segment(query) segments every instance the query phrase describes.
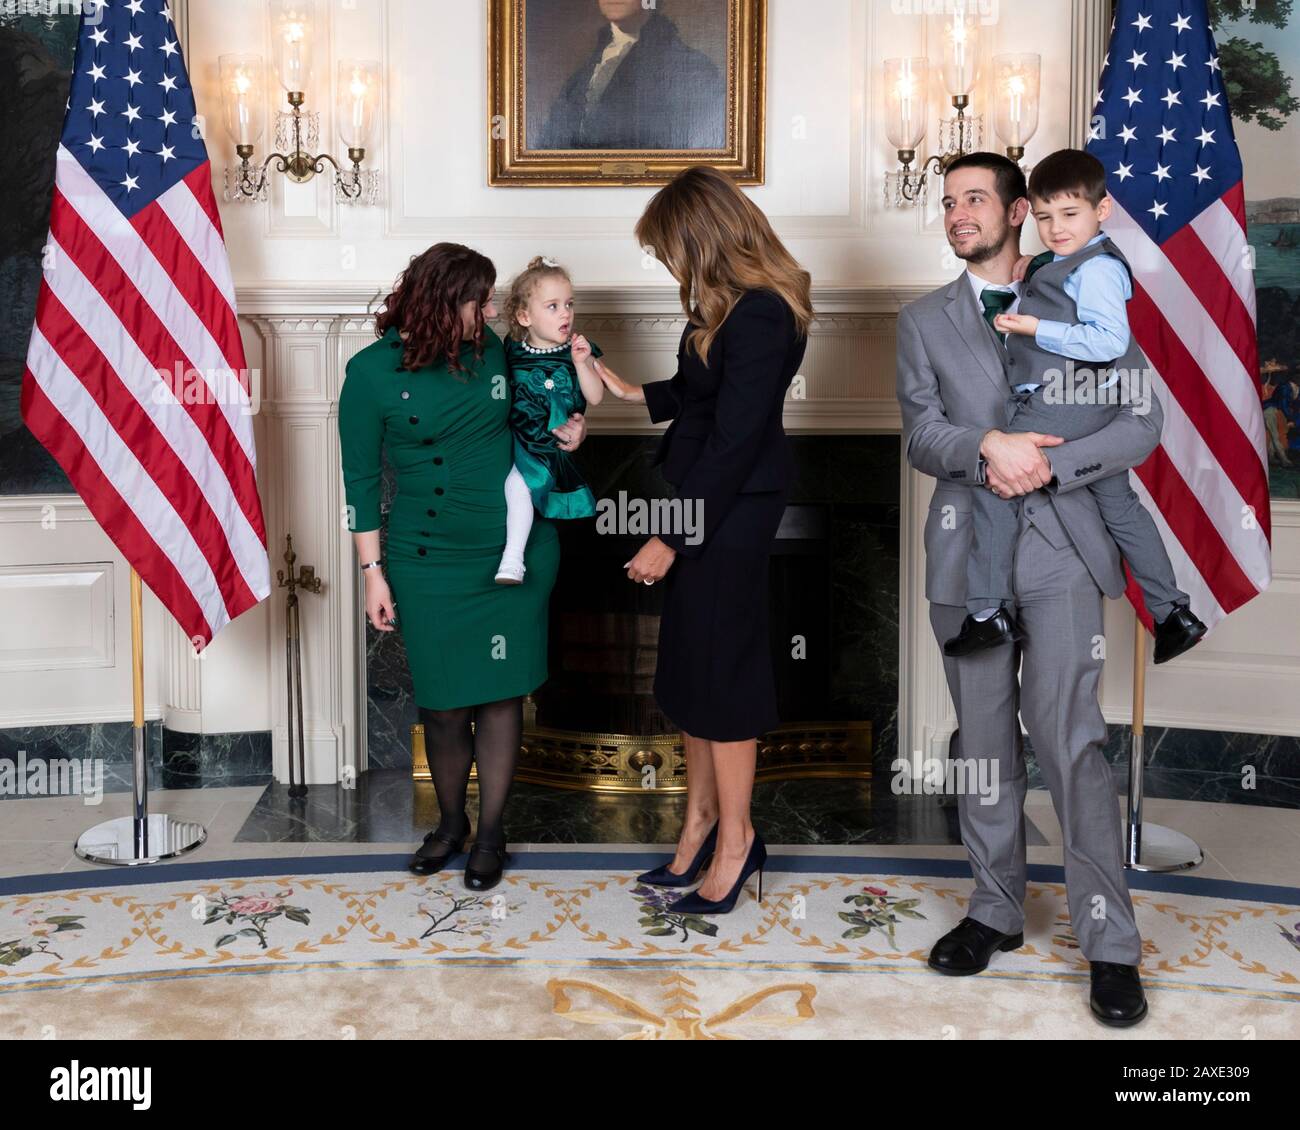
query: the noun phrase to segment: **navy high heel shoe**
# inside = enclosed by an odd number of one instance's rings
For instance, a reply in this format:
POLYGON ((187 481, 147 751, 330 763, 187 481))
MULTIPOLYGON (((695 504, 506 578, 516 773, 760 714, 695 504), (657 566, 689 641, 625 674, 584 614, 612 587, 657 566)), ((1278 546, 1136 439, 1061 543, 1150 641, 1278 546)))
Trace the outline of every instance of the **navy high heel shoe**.
POLYGON ((696 892, 691 892, 668 906, 668 912, 694 915, 730 912, 734 907, 742 889, 748 879, 754 872, 758 871, 758 901, 762 901, 762 870, 767 858, 766 847, 759 834, 755 832, 754 838, 739 876, 727 895, 716 901, 705 899, 696 892))
POLYGON ((660 867, 643 873, 637 876, 637 882, 658 886, 671 888, 688 886, 695 881, 701 869, 711 858, 715 850, 718 828, 716 821, 692 861, 686 872, 679 874, 669 870, 670 862, 660 867))

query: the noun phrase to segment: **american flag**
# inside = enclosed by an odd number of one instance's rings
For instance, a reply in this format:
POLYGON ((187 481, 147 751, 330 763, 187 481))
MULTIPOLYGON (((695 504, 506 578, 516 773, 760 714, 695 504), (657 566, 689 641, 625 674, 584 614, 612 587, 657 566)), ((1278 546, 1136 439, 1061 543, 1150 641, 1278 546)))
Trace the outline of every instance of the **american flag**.
MULTIPOLYGON (((1246 229, 1242 166, 1205 0, 1120 0, 1100 81, 1088 149, 1104 163, 1115 208, 1104 228, 1130 261, 1135 291, 1128 307, 1131 328, 1152 369, 1153 386, 1166 418, 1159 448, 1133 473, 1134 486, 1158 525, 1181 588, 1189 594, 1193 611, 1211 626, 1266 588, 1271 578, 1271 538, 1265 434, 1259 393, 1254 284, 1246 229)), ((1128 594, 1150 627, 1150 621, 1135 583, 1128 594)))
POLYGON ((161 0, 90 0, 82 14, 67 111, 57 156, 49 239, 21 394, 22 419, 65 471, 76 492, 130 564, 201 651, 222 626, 267 596, 270 590, 266 534, 256 482, 250 383, 236 318, 234 290, 195 104, 169 9, 161 0))

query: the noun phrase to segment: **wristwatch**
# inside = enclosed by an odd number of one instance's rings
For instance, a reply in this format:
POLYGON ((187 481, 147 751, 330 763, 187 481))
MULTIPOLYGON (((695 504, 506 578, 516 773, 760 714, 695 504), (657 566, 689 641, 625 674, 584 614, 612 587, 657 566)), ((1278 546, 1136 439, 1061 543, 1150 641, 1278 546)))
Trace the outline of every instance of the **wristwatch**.
POLYGON ((364 570, 381 566, 381 561, 376 560, 370 562, 364 563, 360 566, 362 570, 364 570))

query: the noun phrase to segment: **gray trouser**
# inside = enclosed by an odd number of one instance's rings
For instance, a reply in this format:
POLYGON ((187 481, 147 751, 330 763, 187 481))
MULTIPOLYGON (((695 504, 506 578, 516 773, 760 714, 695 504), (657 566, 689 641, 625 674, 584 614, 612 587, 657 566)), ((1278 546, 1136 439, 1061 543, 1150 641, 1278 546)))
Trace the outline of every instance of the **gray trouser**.
MULTIPOLYGON (((1101 671, 1102 595, 1073 545, 1057 550, 1033 527, 1022 521, 1015 548, 1014 579, 1018 620, 1027 629, 1024 644, 979 651, 965 657, 943 659, 947 681, 956 708, 960 733, 956 757, 988 760, 999 784, 995 803, 985 805, 976 791, 965 790, 958 799, 960 828, 975 880, 968 916, 1006 934, 1023 931, 1026 881, 1025 798, 1026 780, 1017 713, 1022 716, 1062 828, 1067 899, 1074 933, 1085 959, 1135 965, 1141 960, 1141 943, 1124 875, 1122 820, 1111 771, 1102 751, 1108 733, 1097 698, 1101 671)), ((966 610, 957 606, 930 604, 931 624, 940 644, 957 633, 966 610)), ((986 779, 972 772, 967 780, 986 779)))
MULTIPOLYGON (((1173 568, 1153 520, 1130 486, 1127 471, 1101 478, 1087 485, 1097 502, 1100 515, 1141 588, 1149 611, 1157 622, 1164 620, 1176 605, 1190 599, 1177 586, 1173 568)), ((972 613, 1012 602, 1012 557, 1019 527, 1019 501, 1002 499, 986 489, 973 490, 972 549, 967 565, 967 611, 972 613)), ((1031 394, 1013 394, 1008 401, 1008 431, 1015 433, 1038 432, 1070 440, 1093 434, 1114 419, 1119 407, 1110 404, 1048 403, 1042 387, 1031 394)))

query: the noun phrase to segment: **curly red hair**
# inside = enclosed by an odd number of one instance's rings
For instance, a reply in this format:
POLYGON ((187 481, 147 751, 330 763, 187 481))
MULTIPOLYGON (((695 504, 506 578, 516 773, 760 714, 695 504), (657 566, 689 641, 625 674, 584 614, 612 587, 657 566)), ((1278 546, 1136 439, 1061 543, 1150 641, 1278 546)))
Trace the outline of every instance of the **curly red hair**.
POLYGON ((485 324, 481 307, 486 304, 496 280, 496 268, 488 257, 464 245, 442 242, 413 257, 395 283, 376 319, 376 334, 382 338, 389 328, 395 328, 404 336, 402 366, 411 371, 444 362, 452 372, 465 371, 458 358, 465 336, 460 310, 467 301, 476 303, 474 332, 472 336, 476 361, 482 359, 485 324))

